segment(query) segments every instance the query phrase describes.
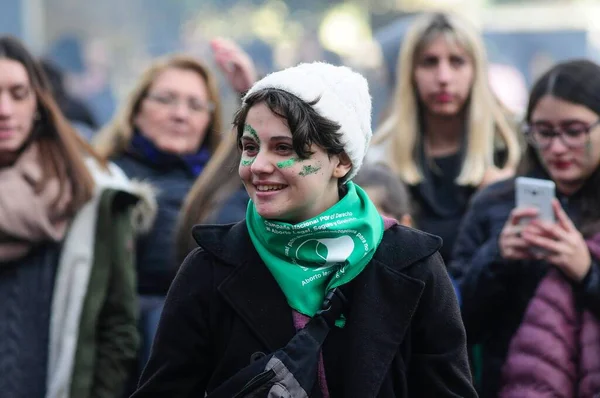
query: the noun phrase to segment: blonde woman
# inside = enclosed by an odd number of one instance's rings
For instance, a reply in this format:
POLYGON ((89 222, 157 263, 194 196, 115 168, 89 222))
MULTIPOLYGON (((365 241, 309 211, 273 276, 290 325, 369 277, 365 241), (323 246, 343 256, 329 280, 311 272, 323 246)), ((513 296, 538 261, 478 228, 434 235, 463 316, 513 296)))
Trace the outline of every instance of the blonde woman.
MULTIPOLYGON (((176 220, 185 197, 195 181, 209 163, 219 143, 222 131, 220 98, 214 74, 201 61, 188 56, 176 55, 156 61, 142 76, 118 115, 110 125, 100 132, 95 144, 101 155, 115 161, 129 176, 149 181, 158 188, 158 215, 155 227, 138 245, 138 291, 141 297, 143 338, 142 363, 147 357, 165 297, 175 273, 176 267, 174 248, 176 220)), ((241 93, 247 90, 256 79, 252 60, 233 43, 225 40, 214 40, 213 45, 215 59, 222 69, 233 89, 241 93)))
POLYGON ((236 137, 232 132, 225 135, 207 167, 191 188, 184 201, 176 230, 176 255, 178 264, 182 263, 185 258, 197 245, 191 233, 193 225, 207 223, 226 224, 240 221, 245 218, 249 197, 240 180, 236 171, 240 161, 240 154, 236 137))
POLYGON ((398 63, 398 80, 390 113, 376 134, 374 141, 379 153, 374 153, 370 160, 385 161, 409 187, 417 210, 416 223, 419 228, 443 237, 444 243, 441 252, 445 260, 449 259, 457 227, 465 211, 470 196, 478 189, 494 181, 506 178, 513 174, 520 155, 518 140, 499 102, 494 96, 488 82, 487 57, 481 38, 469 24, 452 15, 436 13, 424 16, 414 22, 403 41, 398 63))

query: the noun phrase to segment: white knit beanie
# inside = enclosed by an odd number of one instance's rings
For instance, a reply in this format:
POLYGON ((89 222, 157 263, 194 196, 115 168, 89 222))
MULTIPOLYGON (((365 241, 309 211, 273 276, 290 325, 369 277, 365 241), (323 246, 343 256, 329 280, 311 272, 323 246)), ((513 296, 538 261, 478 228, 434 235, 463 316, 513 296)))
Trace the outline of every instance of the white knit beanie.
POLYGON ((336 66, 321 62, 300 64, 284 70, 272 73, 255 83, 243 98, 244 102, 248 96, 258 91, 269 88, 279 89, 291 93, 306 102, 310 102, 319 99, 313 107, 320 115, 340 125, 341 140, 345 151, 352 162, 352 168, 343 181, 349 181, 356 175, 361 167, 372 136, 371 123, 371 99, 366 79, 361 75, 344 66, 336 66))

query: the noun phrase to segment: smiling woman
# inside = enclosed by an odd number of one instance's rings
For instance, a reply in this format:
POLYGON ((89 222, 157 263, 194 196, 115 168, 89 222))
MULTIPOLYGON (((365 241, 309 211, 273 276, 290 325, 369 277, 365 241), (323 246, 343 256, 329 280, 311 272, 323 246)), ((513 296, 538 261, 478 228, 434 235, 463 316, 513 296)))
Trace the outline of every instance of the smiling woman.
POLYGON ((310 105, 294 101, 293 95, 284 91, 278 92, 264 91, 258 95, 247 99, 248 103, 257 105, 239 113, 235 122, 238 126, 238 132, 242 152, 242 162, 239 172, 243 182, 258 212, 265 218, 297 223, 313 217, 330 207, 338 201, 337 181, 350 171, 352 164, 344 152, 340 134, 334 131, 339 130, 339 125, 332 123, 313 110, 310 105), (307 148, 309 144, 305 142, 295 143, 287 121, 276 113, 279 109, 287 109, 288 115, 305 113, 314 123, 314 127, 302 123, 300 119, 291 121, 298 138, 302 136, 302 131, 312 128, 323 133, 314 140, 305 132, 308 140, 316 142, 310 151, 305 150, 297 160, 294 147, 307 148), (330 135, 338 139, 332 139, 330 143, 318 142, 330 135), (240 122, 245 116, 245 123, 240 122), (251 162, 247 167, 245 162, 251 162))
POLYGON ((175 274, 174 232, 179 210, 186 195, 196 179, 203 171, 220 142, 221 124, 221 103, 214 74, 198 60, 188 56, 175 55, 157 60, 143 73, 138 82, 112 122, 96 135, 94 145, 101 155, 114 161, 129 177, 147 181, 158 189, 158 220, 154 229, 140 240, 137 247, 138 275, 138 290, 141 295, 142 319, 144 334, 141 364, 147 357, 164 297, 175 274))
POLYGON ((366 79, 348 68, 321 63, 303 64, 266 76, 249 90, 234 120, 241 157, 238 171, 250 198, 245 220, 234 225, 198 225, 192 234, 200 247, 189 253, 170 289, 151 356, 134 397, 169 396, 193 397, 206 395, 210 398, 241 396, 407 397, 411 395, 476 397, 468 367, 465 336, 453 288, 439 254, 440 239, 399 225, 396 221, 381 216, 365 192, 351 181, 361 167, 371 136, 371 102, 366 79), (287 359, 300 368, 281 368, 276 350, 285 346, 289 349, 287 359), (293 389, 289 395, 280 395, 282 386, 293 389), (280 370, 289 377, 282 380, 280 370))

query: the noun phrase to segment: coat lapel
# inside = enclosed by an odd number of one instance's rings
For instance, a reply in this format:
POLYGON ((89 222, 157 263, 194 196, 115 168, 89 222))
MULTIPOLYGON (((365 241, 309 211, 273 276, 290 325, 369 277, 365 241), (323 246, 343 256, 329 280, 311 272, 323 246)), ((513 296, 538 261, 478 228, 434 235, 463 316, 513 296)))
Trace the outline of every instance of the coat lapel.
POLYGON ((378 249, 370 264, 353 282, 352 304, 346 325, 348 329, 349 346, 353 352, 344 360, 344 390, 347 396, 371 398, 376 397, 406 334, 425 288, 425 282, 406 275, 403 270, 409 266, 436 252, 442 246, 440 238, 400 226, 396 226, 386 230, 378 249))
POLYGON ((286 345, 296 332, 293 323, 292 311, 287 302, 286 298, 276 281, 257 253, 250 239, 245 222, 241 222, 232 227, 226 227, 231 229, 220 235, 218 227, 213 226, 204 230, 198 227, 194 228, 194 235, 200 246, 213 254, 223 262, 237 267, 218 287, 218 291, 238 315, 248 326, 268 351, 272 352, 286 345), (217 231, 211 234, 207 231, 217 231))
MULTIPOLYGON (((348 315, 346 327, 349 340, 348 346, 352 348, 343 360, 344 382, 345 396, 376 397, 405 336, 425 286, 424 282, 408 276, 374 258, 370 264, 353 282, 352 304, 348 315)), ((409 261, 406 264, 414 260, 408 255, 403 258, 409 261)), ((386 245, 382 243, 384 250, 386 245)))

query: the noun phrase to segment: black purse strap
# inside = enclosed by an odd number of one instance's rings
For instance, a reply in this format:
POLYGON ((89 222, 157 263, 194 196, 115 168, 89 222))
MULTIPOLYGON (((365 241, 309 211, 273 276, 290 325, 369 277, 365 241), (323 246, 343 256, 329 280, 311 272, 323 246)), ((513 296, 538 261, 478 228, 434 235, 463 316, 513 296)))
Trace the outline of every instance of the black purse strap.
POLYGON ((330 327, 334 324, 336 320, 340 317, 348 304, 347 299, 342 290, 342 287, 337 287, 328 291, 325 297, 320 310, 314 316, 323 316, 327 322, 330 327))
POLYGON ((272 368, 268 368, 269 364, 273 363, 273 359, 282 366, 279 370, 283 369, 290 373, 295 381, 307 391, 314 385, 317 375, 316 363, 319 352, 329 332, 348 304, 342 289, 338 287, 327 292, 320 309, 309 321, 304 328, 300 329, 285 346, 270 354, 263 357, 235 374, 207 396, 207 398, 222 398, 260 396, 266 395, 248 395, 252 392, 263 392, 261 385, 270 388, 273 376, 282 377, 272 368))
POLYGON ((330 290, 326 295, 319 311, 310 320, 305 327, 304 330, 309 334, 321 345, 322 345, 330 330, 335 324, 336 320, 338 320, 348 305, 347 299, 343 292, 341 287, 337 287, 330 290))

